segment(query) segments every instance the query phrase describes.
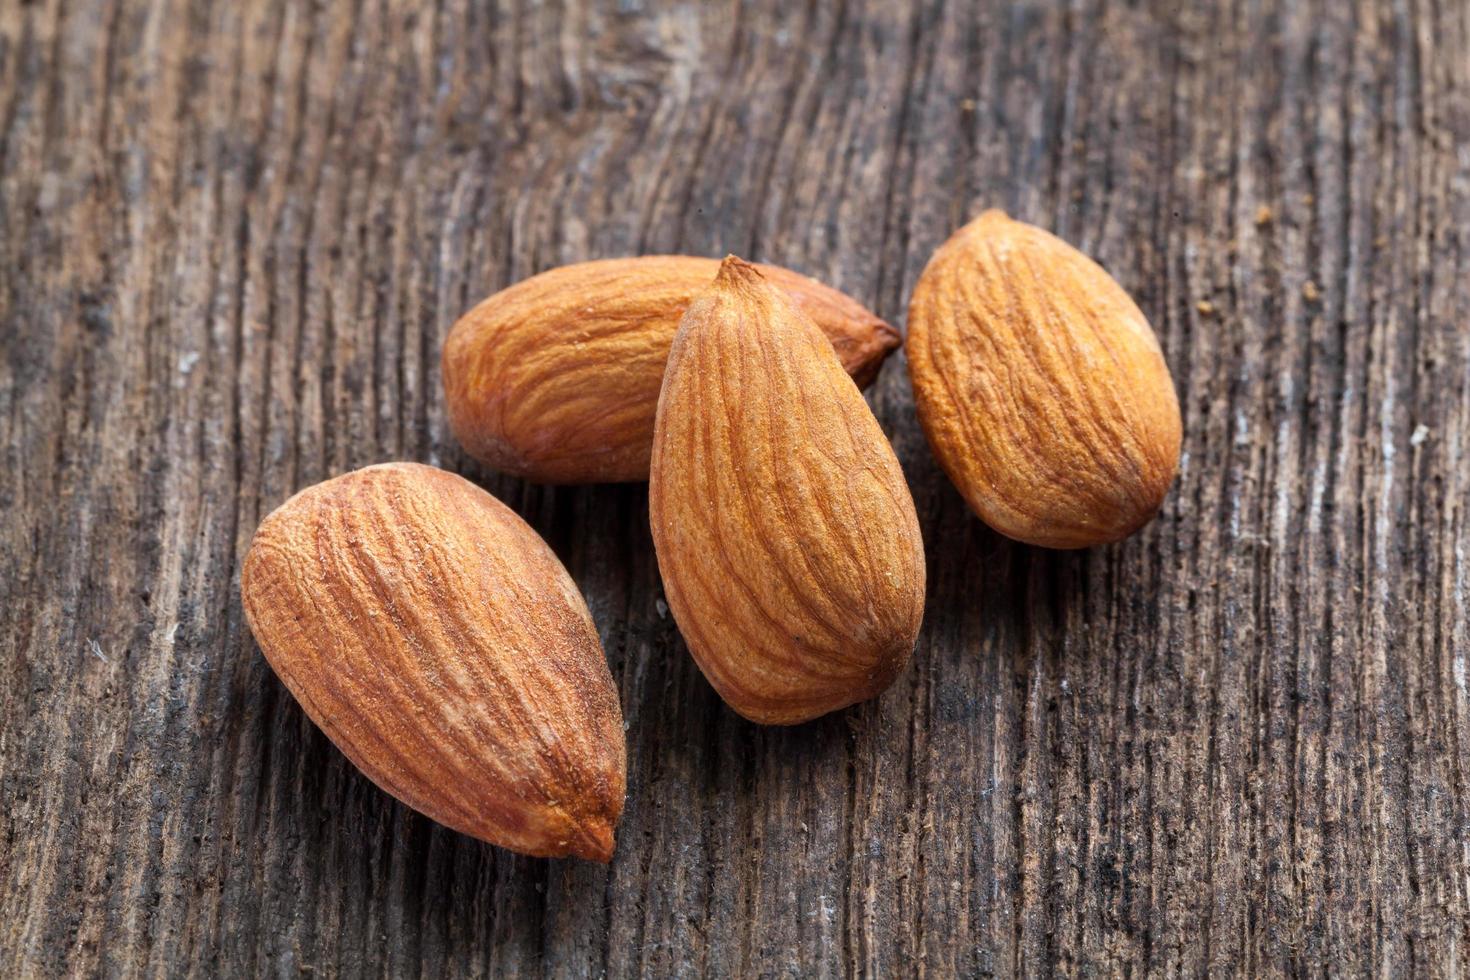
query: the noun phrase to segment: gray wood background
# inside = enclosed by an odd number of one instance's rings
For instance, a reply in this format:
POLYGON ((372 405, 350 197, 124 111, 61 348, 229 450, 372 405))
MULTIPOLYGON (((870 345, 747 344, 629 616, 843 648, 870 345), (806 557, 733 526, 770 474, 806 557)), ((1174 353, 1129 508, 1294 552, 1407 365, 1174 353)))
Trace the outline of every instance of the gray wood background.
POLYGON ((1460 0, 944 2, 555 2, 539 6, 398 0, 0 0, 0 928, 0 972, 10 975, 437 976, 1204 974, 1463 975, 1470 971, 1470 529, 1470 6, 1460 0), (1160 518, 1128 543, 1084 553, 1050 553, 1006 542, 973 519, 927 453, 898 355, 869 396, 909 475, 929 549, 930 596, 913 667, 878 701, 793 730, 759 729, 724 709, 693 665, 662 605, 643 487, 535 488, 472 466, 447 436, 437 350, 455 316, 486 293, 553 264, 668 250, 775 261, 830 281, 902 326, 907 295, 930 252, 965 218, 992 204, 1054 230, 1101 260, 1137 298, 1159 333, 1180 392, 1187 436, 1179 479, 1160 518), (520 858, 439 828, 381 794, 309 723, 264 662, 242 621, 237 570, 257 520, 298 487, 376 460, 432 461, 480 480, 547 536, 590 599, 628 718, 630 795, 611 867, 520 858))

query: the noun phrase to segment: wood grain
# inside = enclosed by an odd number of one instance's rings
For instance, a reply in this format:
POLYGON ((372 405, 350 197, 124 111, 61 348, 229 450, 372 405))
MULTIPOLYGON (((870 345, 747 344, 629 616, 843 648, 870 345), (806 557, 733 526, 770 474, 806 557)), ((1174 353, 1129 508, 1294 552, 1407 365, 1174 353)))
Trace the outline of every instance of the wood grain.
POLYGON ((10 0, 0 3, 0 901, 0 966, 7 975, 552 975, 1465 974, 1470 947, 1470 526, 1470 156, 1470 8, 1453 0, 1117 0, 578 3, 10 0), (1061 555, 1006 542, 976 522, 934 463, 919 432, 901 357, 891 358, 868 396, 906 469, 926 539, 929 602, 913 665, 880 700, 792 730, 754 728, 724 708, 694 666, 662 604, 642 486, 535 488, 472 465, 449 438, 437 368, 441 340, 457 316, 491 291, 565 261, 653 252, 740 256, 785 265, 839 288, 898 326, 923 263, 952 230, 992 205, 1073 242, 1119 279, 1157 330, 1180 395, 1185 437, 1180 476, 1158 520, 1120 545, 1061 555), (431 824, 372 787, 312 725, 269 669, 242 623, 238 568, 257 521, 302 485, 390 458, 433 462, 477 479, 545 535, 589 599, 629 723, 629 797, 612 866, 518 858, 431 824))

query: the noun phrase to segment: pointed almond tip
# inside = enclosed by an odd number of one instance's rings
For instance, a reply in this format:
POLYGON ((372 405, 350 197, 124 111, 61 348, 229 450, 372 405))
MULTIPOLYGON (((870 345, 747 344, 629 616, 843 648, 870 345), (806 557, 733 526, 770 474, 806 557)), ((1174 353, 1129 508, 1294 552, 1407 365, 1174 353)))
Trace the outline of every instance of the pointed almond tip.
POLYGON ((996 208, 987 208, 978 215, 971 224, 978 225, 985 224, 993 224, 1007 222, 1011 220, 1007 212, 1002 209, 996 208))
MULTIPOLYGON (((872 323, 873 331, 877 339, 878 346, 886 353, 894 350, 903 344, 903 336, 898 329, 886 321, 874 316, 872 323)), ((881 368, 881 360, 874 368, 881 368)))
POLYGON ((615 839, 613 826, 596 819, 580 828, 580 835, 573 847, 571 853, 580 858, 605 864, 609 863, 615 850, 615 839))
POLYGON ((716 278, 716 282, 733 283, 745 283, 764 280, 763 277, 755 266, 733 254, 727 254, 721 264, 716 278))

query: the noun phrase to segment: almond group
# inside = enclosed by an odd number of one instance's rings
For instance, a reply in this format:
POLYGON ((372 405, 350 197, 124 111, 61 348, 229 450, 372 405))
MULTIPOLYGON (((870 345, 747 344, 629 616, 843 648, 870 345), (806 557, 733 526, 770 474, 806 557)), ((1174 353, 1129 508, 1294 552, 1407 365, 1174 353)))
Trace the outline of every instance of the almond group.
MULTIPOLYGON (((682 313, 716 275, 718 260, 684 256, 650 256, 577 263, 544 272, 490 296, 462 317, 452 329, 443 350, 441 365, 450 426, 467 453, 499 470, 541 483, 646 481, 657 403, 670 347, 682 313)), ((861 386, 869 383, 900 340, 896 330, 844 294, 790 270, 762 265, 762 273, 816 322, 845 368, 861 386)))
POLYGON ((552 551, 513 511, 463 478, 429 466, 395 462, 359 470, 303 490, 266 518, 257 530, 243 566, 240 589, 249 625, 268 661, 309 716, 361 770, 388 793, 448 827, 525 854, 609 860, 625 794, 625 749, 621 710, 595 627, 578 589, 552 551))
MULTIPOLYGON (((899 340, 892 328, 845 295, 780 267, 677 256, 586 262, 542 273, 486 299, 454 325, 441 357, 450 426, 469 454, 501 470, 546 483, 648 480, 651 532, 668 604, 693 657, 716 692, 739 714, 757 723, 793 725, 879 695, 908 663, 923 618, 926 561, 915 507, 896 456, 860 392, 899 340)), ((467 480, 427 465, 398 463, 367 467, 299 492, 260 524, 241 571, 245 616, 267 659, 303 708, 354 763, 386 791, 444 825, 528 855, 610 859, 627 780, 621 710, 596 629, 576 585, 546 543, 511 510, 467 480)), ((1157 340, 1137 305, 1099 265, 1049 233, 990 210, 959 231, 934 254, 913 292, 906 349, 920 421, 936 457, 974 511, 1001 534, 1044 547, 1077 548, 1122 539, 1156 514, 1176 471, 1181 441, 1180 409, 1157 340)))
POLYGON ((1055 548, 1079 548, 1119 540, 1149 521, 1159 509, 1175 473, 1181 446, 1181 419, 1173 384, 1155 335, 1137 305, 1101 267, 1054 235, 990 210, 954 234, 934 255, 916 284, 909 310, 906 351, 919 418, 934 454, 973 510, 994 529, 1019 541, 1055 548))
POLYGON ((650 473, 649 504, 653 541, 670 609, 701 670, 728 704, 749 720, 770 724, 795 724, 874 696, 886 688, 909 659, 921 621, 925 588, 924 552, 913 502, 892 447, 821 329, 759 269, 731 256, 683 316, 672 346, 657 408, 650 473))

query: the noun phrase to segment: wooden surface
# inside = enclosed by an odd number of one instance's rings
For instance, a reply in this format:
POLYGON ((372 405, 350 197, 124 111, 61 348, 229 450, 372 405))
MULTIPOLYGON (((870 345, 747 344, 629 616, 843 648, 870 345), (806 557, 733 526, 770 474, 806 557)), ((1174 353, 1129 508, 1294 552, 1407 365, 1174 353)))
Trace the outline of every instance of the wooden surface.
POLYGON ((1470 527, 1470 6, 1457 0, 946 2, 559 3, 487 10, 462 1, 0 2, 0 973, 23 976, 982 975, 1045 973, 1466 975, 1470 954, 1470 527), (642 485, 540 489, 471 466, 447 435, 437 350, 454 316, 489 291, 563 261, 654 251, 739 255, 790 265, 848 291, 900 326, 913 282, 936 244, 984 205, 1045 225, 1098 258, 1136 297, 1158 331, 1182 399, 1186 452, 1165 511, 1135 539, 1086 553, 1051 553, 1005 542, 972 518, 934 464, 916 424, 902 356, 891 359, 869 398, 912 483, 929 554, 928 612, 912 666, 882 699, 793 730, 755 728, 724 709, 693 665, 662 602, 642 485), (543 532, 589 597, 629 724, 629 797, 612 866, 522 859, 439 828, 382 795, 315 730, 269 670, 241 620, 239 562, 257 521, 296 488, 368 462, 404 458, 434 462, 478 479, 543 532))

